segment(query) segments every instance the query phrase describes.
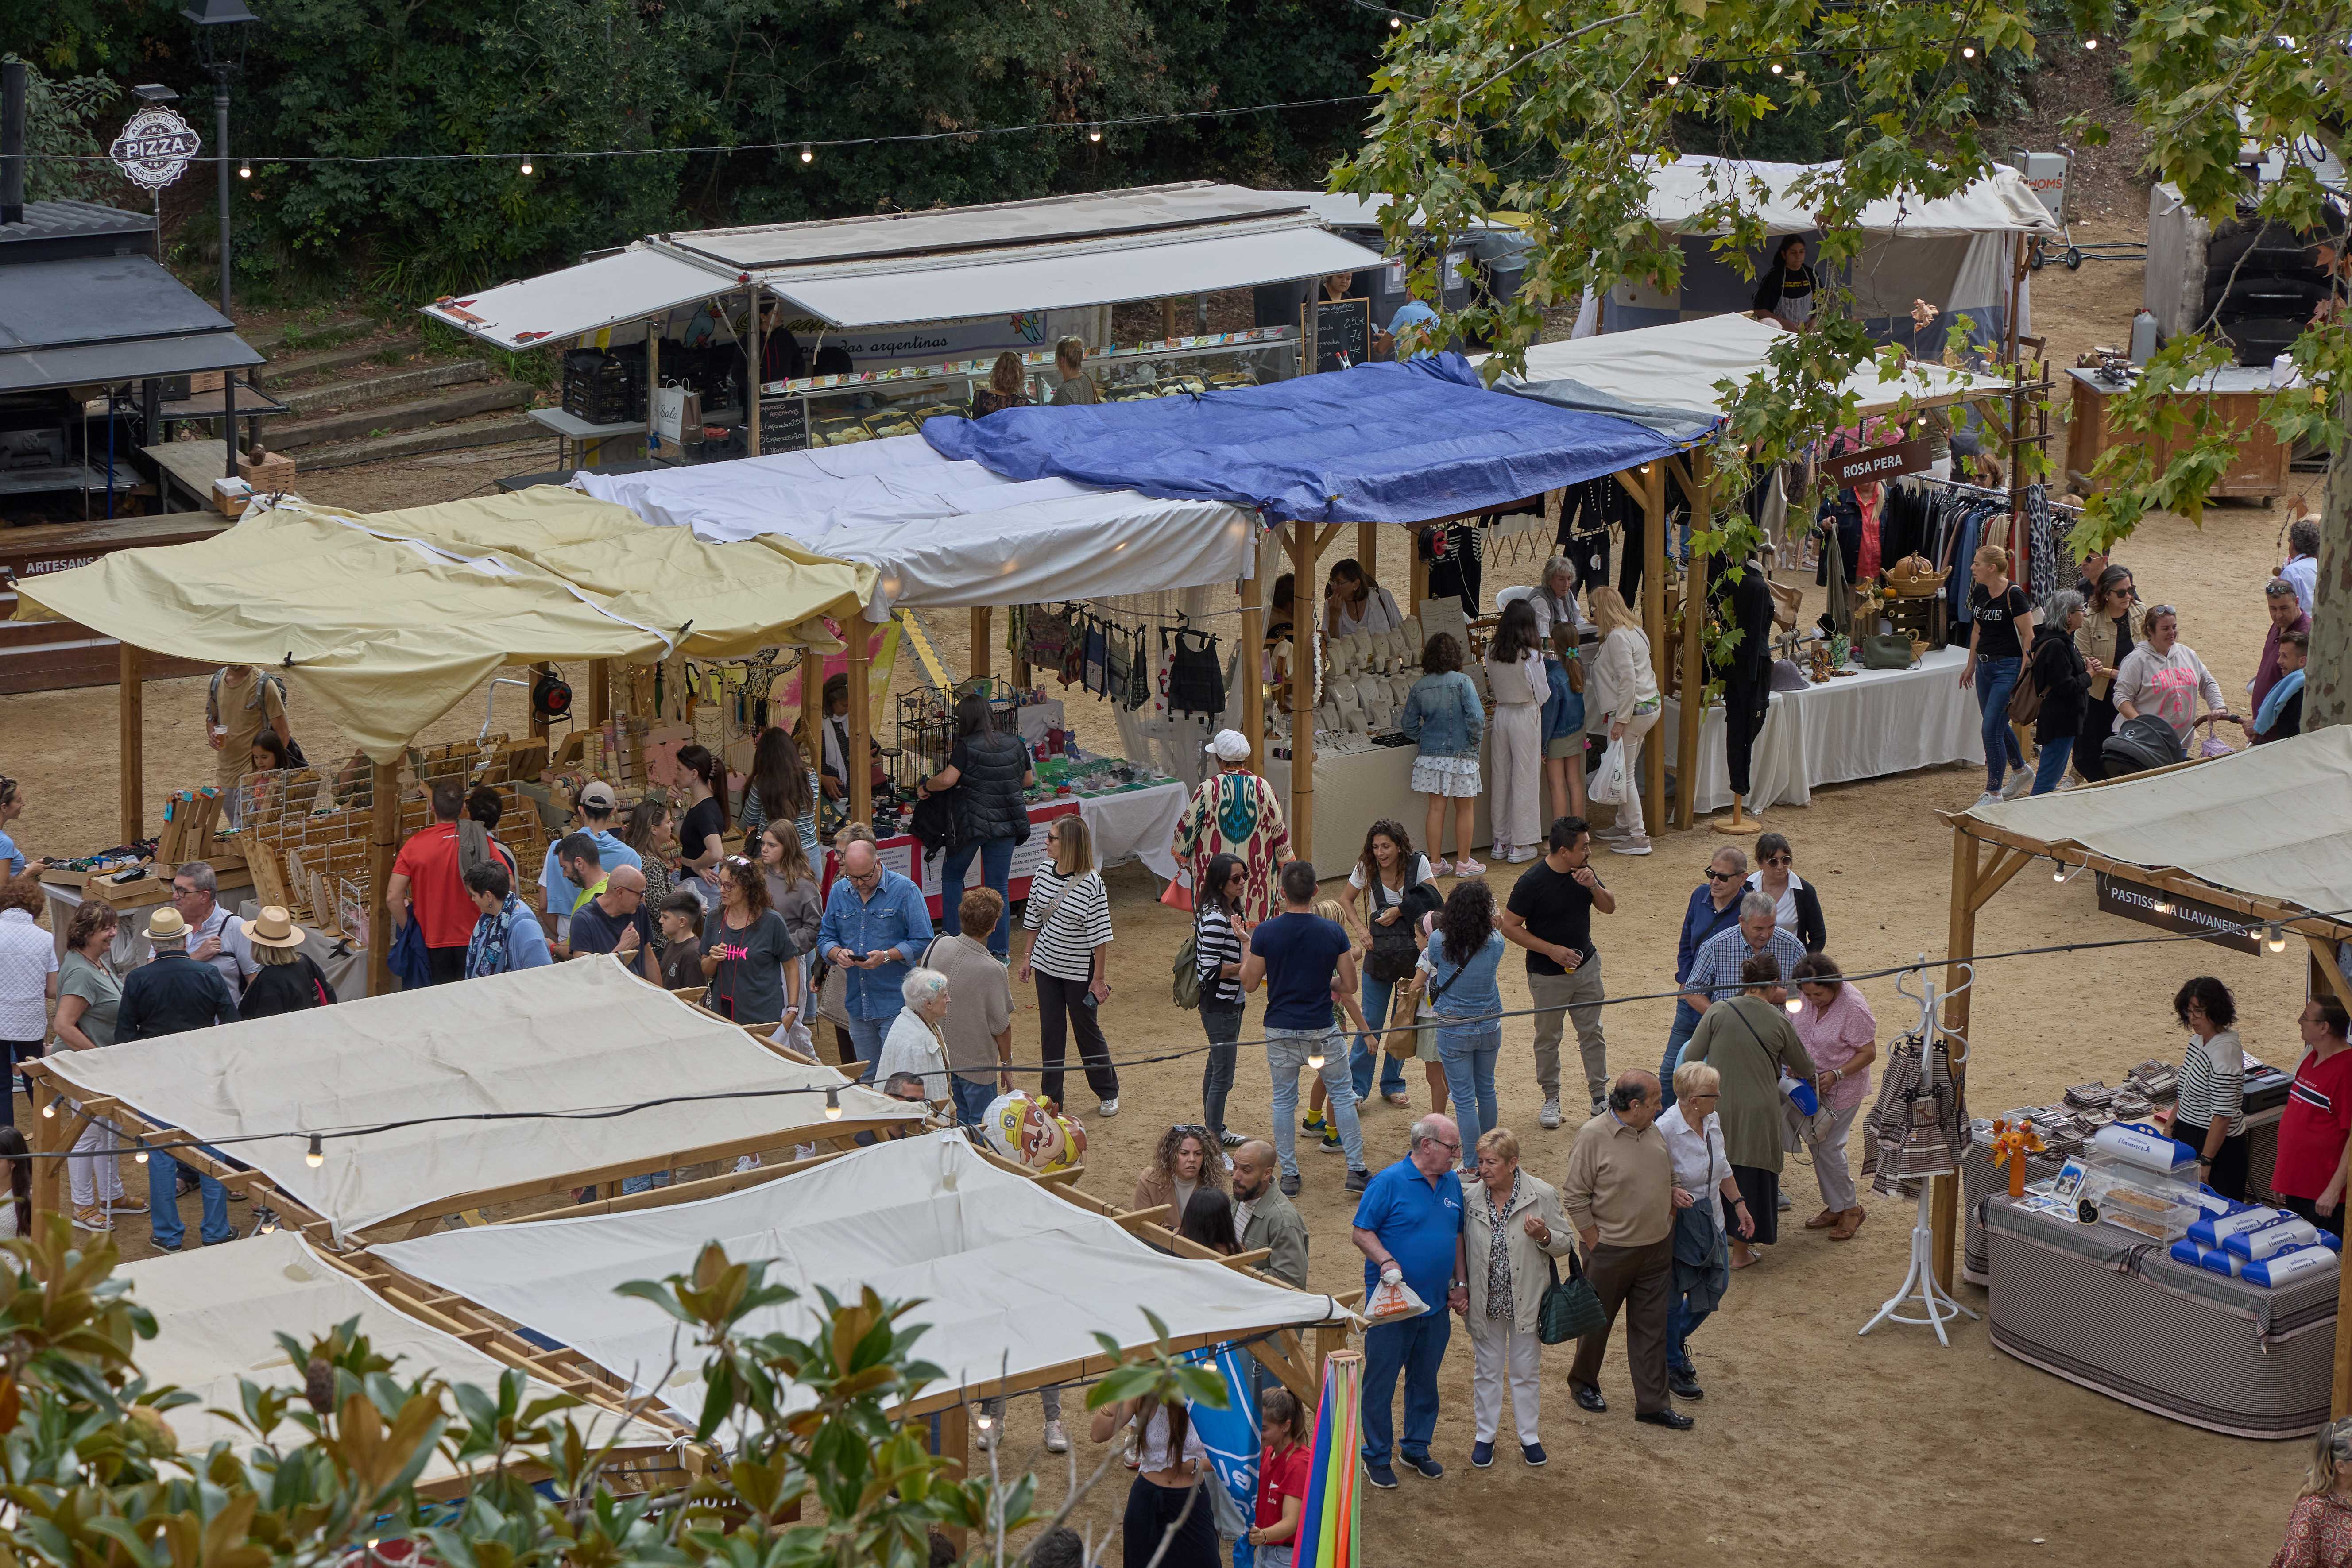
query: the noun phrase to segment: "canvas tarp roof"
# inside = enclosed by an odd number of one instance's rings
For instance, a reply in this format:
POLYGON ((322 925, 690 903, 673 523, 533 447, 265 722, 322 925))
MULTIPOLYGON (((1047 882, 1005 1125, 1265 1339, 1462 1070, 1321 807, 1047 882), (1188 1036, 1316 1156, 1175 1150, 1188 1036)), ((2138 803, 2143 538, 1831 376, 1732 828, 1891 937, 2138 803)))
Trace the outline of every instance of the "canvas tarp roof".
MULTIPOLYGON (((1727 232, 1700 215, 1710 204, 1729 195, 1737 198, 1742 210, 1759 214, 1772 234, 1805 234, 1819 229, 1818 215, 1792 189, 1802 176, 1837 165, 1790 163, 1688 155, 1654 165, 1648 205, 1651 221, 1672 233, 1697 235, 1727 232)), ((2046 207, 2020 173, 2005 165, 1995 165, 1991 173, 1952 195, 1936 200, 1885 198, 1864 206, 1860 227, 1865 232, 1928 239, 2019 230, 2054 235, 2061 231, 2046 207)))
POLYGON ((1180 590, 1236 580, 1254 571, 1255 524, 1251 513, 1221 502, 1158 499, 1054 477, 1016 483, 974 462, 946 459, 916 434, 831 447, 627 475, 578 474, 571 483, 593 496, 627 507, 645 521, 712 541, 760 539, 779 549, 793 544, 875 569, 868 618, 881 621, 894 603, 919 609, 946 609, 1180 590))
POLYGON ((539 277, 499 284, 465 298, 446 298, 421 308, 423 312, 469 335, 512 350, 666 314, 676 307, 731 292, 740 296, 747 287, 732 274, 641 240, 618 252, 539 277))
POLYGON ((926 1326, 911 1350, 941 1369, 944 1389, 1015 1378, 1101 1354, 1093 1334, 1106 1332, 1125 1348, 1151 1342, 1145 1307, 1160 1315, 1172 1339, 1234 1340, 1344 1315, 1332 1298, 1269 1284, 1221 1264, 1158 1253, 1118 1226, 985 1160, 953 1132, 864 1148, 808 1170, 719 1197, 649 1210, 442 1232, 374 1249, 391 1266, 462 1296, 585 1355, 644 1392, 658 1381, 661 1399, 688 1422, 698 1418, 703 1393, 698 1366, 669 1372, 676 1322, 651 1303, 613 1293, 623 1282, 690 1272, 698 1250, 715 1239, 733 1260, 769 1259, 768 1281, 797 1290, 799 1300, 753 1313, 740 1333, 809 1334, 821 1306, 818 1286, 852 1301, 865 1286, 889 1299, 924 1301, 905 1322, 926 1326))
POLYGON ((608 956, 339 1004, 333 1009, 233 1023, 189 1034, 58 1055, 58 1076, 205 1140, 258 1138, 222 1147, 347 1234, 408 1214, 436 1214, 451 1199, 645 1159, 650 1169, 667 1153, 772 1135, 778 1145, 835 1124, 824 1116, 824 1089, 836 1088, 845 1122, 921 1116, 921 1108, 852 1085, 831 1067, 799 1063, 635 977, 608 956), (415 1118, 551 1111, 601 1111, 664 1098, 766 1091, 760 1098, 694 1100, 594 1119, 530 1118, 492 1122, 441 1120, 328 1141, 321 1167, 306 1165, 307 1134, 415 1118))
POLYGON ((289 507, 248 516, 232 529, 197 543, 115 552, 92 564, 20 583, 18 619, 68 619, 143 649, 213 664, 257 664, 281 674, 381 762, 395 761, 415 736, 504 665, 546 660, 660 658, 674 647, 716 656, 798 639, 831 643, 816 616, 853 614, 871 593, 871 569, 782 551, 726 553, 668 530, 647 529, 629 511, 550 486, 520 492, 363 517, 320 507, 289 507))
POLYGON ((2344 921, 2352 909, 2352 728, 2331 727, 2254 747, 2200 765, 2081 790, 2032 797, 1966 813, 1991 826, 2051 846, 2072 845, 2129 864, 2183 872, 2218 888, 2344 921))
MULTIPOLYGON (((1718 382, 1745 383, 1769 374, 1769 350, 1785 329, 1737 314, 1535 345, 1527 350, 1525 375, 1498 380, 1497 388, 1570 407, 1611 413, 1676 432, 1695 434, 1720 417, 1718 382)), ((1915 407, 1955 402, 1984 392, 2007 392, 2011 384, 2001 377, 1927 365, 1916 366, 1896 380, 1884 380, 1874 363, 1859 369, 1841 388, 1857 399, 1856 417, 1890 412, 1908 394, 1915 407)))
POLYGON ((1506 507, 1546 491, 1633 467, 1675 449, 1677 444, 1633 422, 1489 392, 1459 354, 1448 353, 1207 393, 1087 407, 1013 408, 974 421, 936 416, 922 427, 921 437, 948 457, 973 459, 1016 481, 1055 476, 1107 486, 1129 486, 1145 495, 1233 502, 1286 520, 1414 523, 1506 507))
MULTIPOLYGON (((376 1354, 396 1359, 392 1375, 407 1380, 432 1372, 452 1385, 474 1385, 493 1396, 507 1365, 459 1339, 401 1312, 315 1252, 296 1234, 280 1230, 226 1246, 191 1249, 182 1255, 152 1257, 122 1265, 117 1274, 131 1287, 132 1299, 157 1317, 158 1336, 136 1345, 138 1369, 154 1385, 179 1385, 199 1399, 163 1416, 184 1452, 200 1456, 216 1440, 243 1450, 258 1439, 213 1412, 241 1409, 239 1380, 301 1394, 305 1369, 291 1363, 274 1335, 282 1332, 304 1345, 353 1318, 376 1354)), ((679 1436, 646 1420, 625 1417, 592 1402, 569 1414, 593 1445, 617 1436, 624 1448, 657 1449, 677 1446, 679 1436)), ((445 1456, 436 1454, 418 1479, 429 1484, 461 1473, 445 1456)), ((534 1376, 524 1402, 558 1396, 558 1388, 534 1376)))

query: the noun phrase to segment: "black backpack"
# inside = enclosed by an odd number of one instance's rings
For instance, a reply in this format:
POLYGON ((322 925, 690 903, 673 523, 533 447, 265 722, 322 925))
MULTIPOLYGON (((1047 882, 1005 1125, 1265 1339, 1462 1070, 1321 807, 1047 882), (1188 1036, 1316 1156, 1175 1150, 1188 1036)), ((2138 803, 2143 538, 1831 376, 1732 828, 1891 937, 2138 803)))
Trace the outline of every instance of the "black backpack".
POLYGON ((921 844, 925 860, 964 850, 968 843, 961 799, 961 784, 956 788, 926 795, 917 801, 908 821, 908 831, 921 844))
MULTIPOLYGON (((1366 970, 1373 979, 1391 985, 1408 978, 1418 964, 1420 950, 1412 935, 1422 916, 1443 907, 1433 889, 1408 867, 1416 879, 1399 892, 1394 903, 1402 910, 1397 919, 1383 925, 1374 917, 1367 920, 1372 941, 1365 960, 1366 970)), ((1387 891, 1376 873, 1369 883, 1369 915, 1376 917, 1388 906, 1382 902, 1387 891)))
POLYGON ((2186 761, 2185 748, 2168 723, 2155 715, 2144 715, 2120 721, 2102 746, 2102 759, 2110 777, 2119 777, 2186 761))

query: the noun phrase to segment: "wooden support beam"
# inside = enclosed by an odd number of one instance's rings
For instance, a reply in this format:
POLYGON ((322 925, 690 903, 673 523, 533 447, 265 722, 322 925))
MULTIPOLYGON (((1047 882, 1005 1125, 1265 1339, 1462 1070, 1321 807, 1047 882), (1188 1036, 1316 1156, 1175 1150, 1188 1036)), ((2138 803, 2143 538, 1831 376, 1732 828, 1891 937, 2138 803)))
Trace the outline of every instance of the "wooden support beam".
POLYGON ((2334 940, 2306 934, 2305 940, 2315 971, 2321 976, 2332 993, 2348 1010, 2352 1012, 2352 981, 2347 981, 2336 962, 2334 940))
POLYGON ((1221 1260, 1223 1266, 1244 1270, 1253 1270, 1259 1264, 1268 1260, 1271 1255, 1271 1248, 1262 1248, 1231 1255, 1221 1260))
POLYGON ((873 810, 871 728, 869 686, 872 628, 863 618, 853 618, 844 629, 849 644, 846 657, 848 680, 847 753, 843 761, 848 776, 848 806, 850 821, 871 824, 873 810))
POLYGON ((1686 830, 1694 826, 1696 811, 1696 800, 1700 785, 1700 734, 1706 708, 1705 632, 1709 615, 1706 551, 1697 539, 1712 523, 1710 471, 1703 451, 1692 455, 1700 477, 1693 491, 1691 559, 1684 579, 1684 613, 1677 754, 1678 789, 1675 811, 1675 827, 1686 830))
POLYGON ((1255 528, 1253 524, 1252 573, 1239 584, 1241 610, 1241 645, 1235 669, 1241 689, 1243 733, 1250 745, 1250 771, 1263 776, 1265 761, 1265 687, 1263 676, 1265 618, 1264 603, 1265 586, 1263 571, 1257 570, 1261 556, 1255 544, 1255 528))
MULTIPOLYGON (((56 1156, 66 1153, 88 1122, 87 1114, 76 1120, 62 1114, 45 1116, 39 1113, 58 1100, 57 1083, 47 1077, 27 1075, 27 1105, 32 1113, 29 1145, 36 1154, 56 1156)), ((70 1188, 66 1180, 66 1160, 61 1157, 43 1157, 32 1161, 33 1185, 31 1201, 37 1219, 32 1237, 40 1235, 37 1216, 49 1211, 67 1213, 70 1211, 70 1188)))
POLYGON ((1368 578, 1377 581, 1379 576, 1378 564, 1380 523, 1360 521, 1357 525, 1356 558, 1368 578))
POLYGON ((1300 1400, 1303 1407, 1312 1408, 1319 1399, 1319 1391, 1305 1371, 1287 1357, 1276 1352, 1269 1342, 1251 1341, 1247 1345, 1248 1352, 1278 1379, 1286 1389, 1300 1400))
POLYGON ((749 311, 743 340, 746 353, 746 367, 744 378, 744 425, 747 455, 756 457, 762 453, 760 418, 762 348, 762 335, 761 319, 761 290, 755 285, 747 291, 749 311))
MULTIPOLYGON (((1669 510, 1666 501, 1666 467, 1662 461, 1650 464, 1644 484, 1647 521, 1644 528, 1641 613, 1657 688, 1665 690, 1665 561, 1669 510)), ((1655 733, 1655 726, 1643 748, 1640 779, 1646 831, 1659 831, 1669 826, 1664 809, 1664 737, 1655 733)), ((1696 777, 1696 767, 1685 764, 1685 778, 1696 777)))
POLYGON ((1975 889, 1971 894, 1971 913, 1981 908, 2025 866, 2032 863, 2036 857, 2028 852, 2002 847, 1994 862, 1979 874, 1975 889))
POLYGON ((600 659, 589 661, 589 685, 588 722, 591 727, 600 728, 611 720, 612 715, 611 694, 612 661, 600 659))
POLYGON ((393 988, 389 961, 393 928, 384 900, 397 850, 400 824, 399 774, 397 765, 379 762, 373 765, 369 864, 371 916, 367 942, 367 995, 387 995, 393 988))
POLYGON ((1162 1204, 1144 1208, 1125 1210, 1112 1217, 1123 1228, 1133 1229, 1150 1226, 1164 1226, 1164 1222, 1174 1216, 1173 1205, 1162 1204))
MULTIPOLYGON (((940 1456, 955 1466, 954 1479, 961 1480, 970 1474, 970 1406, 959 1404, 940 1413, 940 1456)), ((941 1532, 961 1556, 968 1545, 968 1531, 961 1526, 944 1526, 941 1532)))
MULTIPOLYGON (((1965 978, 1960 964, 1972 955, 1980 869, 1978 841, 1955 829, 1946 966, 1943 1029, 1966 1037, 1974 988, 1959 992, 1965 978)), ((1931 1202, 1931 1255, 1937 1281, 1948 1292, 1954 1286, 1954 1256, 1958 1229, 1958 1183, 1955 1176, 1934 1177, 1931 1202)), ((1965 1082, 1965 1063, 1953 1067, 1956 1089, 1965 1082)))
POLYGON ((131 844, 143 841, 143 656, 141 650, 125 642, 119 648, 119 721, 120 796, 119 826, 122 843, 131 844))
POLYGON ((992 609, 987 606, 976 606, 970 611, 968 675, 972 678, 988 678, 992 672, 992 609))
POLYGON ((1313 525, 1301 521, 1287 523, 1294 584, 1292 649, 1288 694, 1291 800, 1288 804, 1291 849, 1294 859, 1313 860, 1313 776, 1315 747, 1313 701, 1320 598, 1311 586, 1318 553, 1312 536, 1313 525))

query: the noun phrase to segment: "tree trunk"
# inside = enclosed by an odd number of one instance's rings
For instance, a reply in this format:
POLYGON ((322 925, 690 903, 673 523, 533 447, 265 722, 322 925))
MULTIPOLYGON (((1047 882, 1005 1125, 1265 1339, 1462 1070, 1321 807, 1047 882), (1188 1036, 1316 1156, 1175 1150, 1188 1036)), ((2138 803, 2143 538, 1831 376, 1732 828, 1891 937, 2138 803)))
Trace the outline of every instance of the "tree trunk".
MULTIPOLYGON (((2352 443, 2345 443, 2332 454, 2320 509, 2321 546, 2312 618, 2302 725, 2305 731, 2352 720, 2352 443)), ((2352 410, 2352 398, 2346 398, 2338 417, 2352 410)))

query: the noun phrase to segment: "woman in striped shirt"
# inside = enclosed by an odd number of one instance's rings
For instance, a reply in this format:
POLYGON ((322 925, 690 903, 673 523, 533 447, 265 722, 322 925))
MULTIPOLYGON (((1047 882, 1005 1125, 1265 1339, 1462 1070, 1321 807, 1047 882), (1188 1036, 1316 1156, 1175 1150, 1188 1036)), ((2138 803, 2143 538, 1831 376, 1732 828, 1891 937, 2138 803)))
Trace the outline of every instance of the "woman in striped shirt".
POLYGON ((1239 977, 1249 927, 1242 912, 1248 883, 1247 865, 1238 856, 1221 852, 1211 859, 1199 902, 1195 928, 1195 960, 1200 998, 1199 1009, 1210 1047, 1202 1078, 1203 1124, 1224 1148, 1237 1147, 1245 1140, 1227 1129, 1223 1115, 1233 1083, 1244 1013, 1244 998, 1239 977))
POLYGON ((2242 1101, 2244 1059, 2241 1040, 2232 1028, 2237 1013, 2231 990, 2216 977, 2202 975, 2185 982, 2175 997, 2176 1017, 2191 1032, 2180 1065, 2173 1136, 2199 1150, 2198 1177, 2220 1195, 2241 1202, 2248 1199, 2250 1140, 2245 1134, 2242 1101))
POLYGON ((1098 1008, 1108 998, 1107 955, 1112 934, 1107 891, 1096 866, 1090 831, 1080 814, 1056 818, 1047 832, 1047 861, 1034 875, 1024 915, 1027 946, 1017 969, 1021 981, 1034 979, 1039 1001, 1042 1059, 1046 1064, 1040 1085, 1045 1097, 1059 1104, 1064 1086, 1063 1063, 1068 1030, 1075 1028, 1088 1084, 1097 1095, 1102 1116, 1118 1114, 1119 1084, 1098 1019, 1098 1008))

